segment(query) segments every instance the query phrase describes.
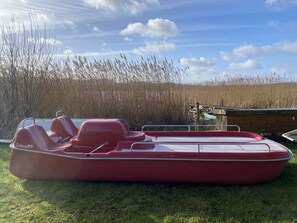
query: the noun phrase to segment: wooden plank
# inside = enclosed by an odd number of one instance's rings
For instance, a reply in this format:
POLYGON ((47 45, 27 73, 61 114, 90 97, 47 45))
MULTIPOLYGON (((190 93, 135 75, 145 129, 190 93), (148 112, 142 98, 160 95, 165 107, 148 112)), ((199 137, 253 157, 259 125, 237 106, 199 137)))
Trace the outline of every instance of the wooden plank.
POLYGON ((228 124, 235 124, 240 126, 242 131, 248 131, 258 133, 283 133, 297 128, 297 111, 293 114, 288 114, 266 113, 242 113, 228 114, 227 119, 228 124))
POLYGON ((272 115, 296 115, 297 117, 297 109, 295 108, 282 108, 280 109, 226 109, 226 115, 228 116, 233 115, 231 116, 238 115, 242 115, 240 116, 247 115, 267 115, 271 114, 272 115))

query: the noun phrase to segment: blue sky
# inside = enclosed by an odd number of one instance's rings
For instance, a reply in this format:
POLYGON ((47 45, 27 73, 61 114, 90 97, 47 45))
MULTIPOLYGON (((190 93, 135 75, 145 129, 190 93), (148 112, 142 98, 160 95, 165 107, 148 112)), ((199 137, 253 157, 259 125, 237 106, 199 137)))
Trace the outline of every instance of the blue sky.
POLYGON ((275 73, 282 75, 287 74, 293 78, 297 78, 297 0, 183 0, 64 0, 53 0, 49 1, 41 0, 0 0, 0 17, 4 20, 13 15, 25 23, 29 23, 28 12, 41 25, 45 23, 53 31, 54 37, 46 40, 48 44, 56 45, 60 49, 59 56, 64 57, 78 55, 99 59, 106 58, 118 58, 121 53, 125 53, 130 59, 138 59, 142 56, 147 57, 154 55, 158 58, 166 58, 173 61, 178 66, 189 66, 192 81, 203 81, 237 74, 264 75, 275 73))

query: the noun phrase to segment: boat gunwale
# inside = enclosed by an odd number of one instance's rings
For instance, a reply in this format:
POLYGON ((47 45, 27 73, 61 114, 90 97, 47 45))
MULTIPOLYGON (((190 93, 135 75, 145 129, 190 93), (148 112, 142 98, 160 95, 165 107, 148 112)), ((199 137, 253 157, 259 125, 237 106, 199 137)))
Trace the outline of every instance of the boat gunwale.
MULTIPOLYGON (((88 156, 90 157, 84 156, 74 156, 56 153, 52 153, 44 151, 32 150, 17 148, 13 146, 12 149, 13 150, 24 152, 28 152, 40 154, 45 155, 56 156, 64 158, 68 158, 80 160, 134 160, 165 161, 187 161, 208 162, 270 162, 287 161, 291 159, 294 155, 288 148, 286 152, 287 153, 291 154, 289 156, 285 158, 265 159, 210 159, 204 158, 206 159, 196 158, 171 158, 165 157, 167 158, 150 157, 144 158, 146 157, 96 157, 88 156)), ((73 154, 77 155, 80 154, 85 155, 85 153, 80 153, 74 152, 73 154)), ((276 153, 274 152, 265 152, 266 154, 271 153, 276 153)), ((111 151, 107 153, 105 154, 107 154, 115 151, 111 151)), ((124 153, 132 153, 130 152, 121 152, 124 153)), ((282 153, 284 153, 280 151, 276 152, 282 153)), ((59 151, 64 152, 63 150, 59 150, 59 151)), ((162 152, 158 152, 159 155, 162 152)), ((171 153, 169 152, 163 152, 166 153, 171 153)), ((204 153, 199 153, 202 154, 206 154, 204 153)), ((237 153, 233 153, 231 154, 235 154, 237 153)), ((259 154, 261 153, 257 153, 255 154, 259 154)), ((58 148, 57 150, 54 151, 58 151, 58 148)), ((248 153, 251 154, 253 153, 248 153)))

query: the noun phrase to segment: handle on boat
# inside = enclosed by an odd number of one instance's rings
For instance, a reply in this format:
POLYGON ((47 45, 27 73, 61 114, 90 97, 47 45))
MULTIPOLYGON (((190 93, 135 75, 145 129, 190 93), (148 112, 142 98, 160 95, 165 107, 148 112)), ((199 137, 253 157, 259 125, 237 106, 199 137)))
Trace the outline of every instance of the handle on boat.
POLYGON ((63 110, 60 110, 56 112, 56 118, 58 118, 59 113, 63 112, 63 110))
POLYGON ((30 118, 25 118, 22 122, 22 128, 26 127, 25 126, 25 122, 29 120, 32 120, 34 125, 35 125, 35 121, 34 117, 28 117, 30 118))
POLYGON ((65 142, 71 138, 70 136, 69 136, 65 138, 61 140, 60 139, 60 143, 64 143, 65 142))
POLYGON ((145 128, 159 128, 157 127, 166 128, 187 128, 189 132, 190 130, 191 132, 191 128, 194 127, 233 127, 237 128, 237 130, 239 133, 241 129, 240 128, 238 125, 210 125, 212 124, 206 125, 201 124, 199 125, 146 125, 142 126, 142 130, 143 132, 145 128))
POLYGON ((237 145, 241 146, 244 145, 251 146, 263 145, 267 147, 270 154, 271 150, 271 147, 266 143, 260 143, 242 142, 177 142, 171 141, 173 142, 167 141, 169 142, 163 141, 165 142, 134 142, 130 147, 130 151, 133 152, 133 147, 136 145, 165 145, 163 144, 170 145, 192 145, 197 146, 197 150, 199 154, 201 151, 201 146, 204 145, 237 145))
POLYGON ((104 143, 100 145, 95 149, 88 153, 86 153, 84 154, 88 157, 92 156, 90 155, 92 154, 101 148, 109 144, 108 140, 107 142, 104 143))

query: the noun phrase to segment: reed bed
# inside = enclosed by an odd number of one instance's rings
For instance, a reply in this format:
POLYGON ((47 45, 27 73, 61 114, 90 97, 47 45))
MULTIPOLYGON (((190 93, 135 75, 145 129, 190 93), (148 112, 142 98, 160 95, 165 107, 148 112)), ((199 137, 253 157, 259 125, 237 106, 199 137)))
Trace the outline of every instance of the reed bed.
POLYGON ((121 55, 119 59, 111 60, 95 60, 91 63, 85 58, 77 57, 72 60, 66 60, 56 61, 50 64, 47 70, 38 69, 34 71, 26 72, 25 68, 15 68, 13 72, 4 72, 12 68, 6 65, 0 66, 0 84, 2 96, 4 102, 0 108, 1 116, 7 118, 2 120, 2 135, 6 132, 12 132, 18 122, 25 117, 31 116, 44 117, 53 117, 56 111, 62 109, 66 115, 79 118, 124 118, 129 122, 132 129, 138 129, 145 124, 178 124, 190 122, 188 116, 184 114, 183 106, 184 98, 183 92, 185 87, 182 83, 183 75, 187 72, 175 67, 171 61, 163 60, 158 60, 154 57, 148 58, 142 58, 138 61, 129 61, 125 55, 121 55), (29 82, 24 77, 24 73, 30 76, 29 82), (30 89, 26 94, 24 89, 30 89), (39 70, 44 71, 41 76, 39 70), (12 118, 14 121, 8 123, 12 118), (11 79, 11 74, 15 75, 11 79))
POLYGON ((192 121, 184 110, 185 104, 194 103, 217 105, 246 108, 270 108, 297 107, 297 83, 285 75, 265 75, 251 76, 247 75, 227 76, 219 80, 195 84, 185 84, 189 69, 180 67, 167 59, 159 59, 155 57, 141 58, 134 60, 129 59, 123 54, 114 59, 98 59, 91 61, 83 57, 76 57, 72 59, 54 58, 56 50, 53 45, 49 45, 45 40, 51 38, 50 32, 45 28, 41 31, 40 27, 32 20, 29 29, 23 24, 13 20, 2 24, 0 31, 0 137, 11 137, 19 121, 30 116, 52 118, 57 110, 64 109, 64 114, 78 118, 125 118, 130 124, 132 129, 138 129, 144 124, 185 124, 192 121))
POLYGON ((130 123, 132 128, 139 129, 144 123, 182 123, 187 122, 187 118, 183 113, 183 103, 184 99, 181 93, 184 87, 181 82, 184 71, 176 68, 171 61, 163 60, 158 60, 154 57, 138 60, 140 61, 129 61, 124 54, 119 59, 111 60, 96 60, 92 62, 87 61, 86 58, 78 57, 71 61, 64 61, 52 71, 55 75, 52 82, 55 83, 50 92, 53 106, 47 111, 53 114, 58 108, 62 108, 66 114, 75 117, 124 118, 130 123))
POLYGON ((203 104, 220 105, 229 106, 229 107, 262 109, 267 108, 292 108, 297 106, 297 83, 285 75, 270 74, 272 75, 260 75, 256 76, 248 75, 239 75, 236 77, 231 77, 227 76, 222 80, 213 81, 188 87, 191 89, 189 94, 196 95, 191 101, 197 101, 203 104))
POLYGON ((186 84, 182 81, 186 78, 188 70, 178 68, 171 61, 163 60, 158 60, 154 57, 131 61, 127 59, 125 55, 121 55, 119 59, 110 60, 108 59, 89 61, 85 58, 77 57, 72 60, 47 61, 46 67, 42 66, 36 68, 20 66, 14 67, 2 63, 0 67, 0 96, 1 100, 0 109, 0 123, 1 127, 0 134, 3 138, 12 135, 18 122, 24 118, 30 116, 52 118, 57 110, 63 109, 65 115, 78 118, 124 118, 130 123, 132 129, 138 129, 145 124, 185 124, 193 121, 184 110, 186 104, 197 103, 211 105, 219 105, 242 108, 288 108, 297 106, 297 83, 288 79, 287 77, 274 74, 267 76, 247 76, 227 77, 221 80, 197 84, 186 84))

